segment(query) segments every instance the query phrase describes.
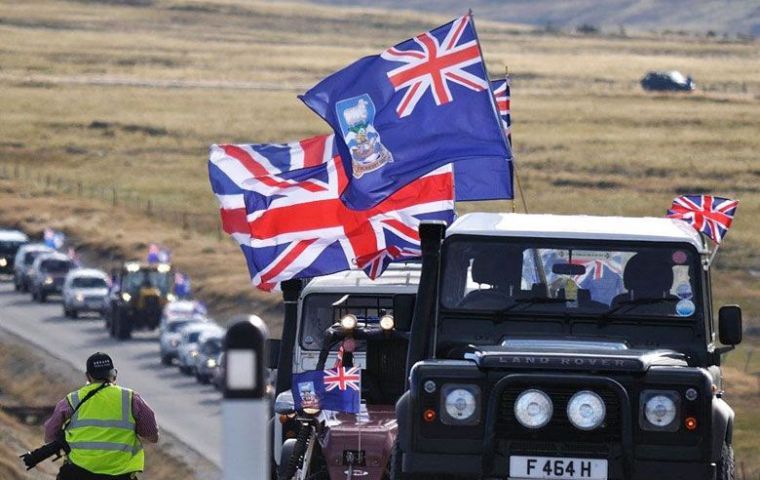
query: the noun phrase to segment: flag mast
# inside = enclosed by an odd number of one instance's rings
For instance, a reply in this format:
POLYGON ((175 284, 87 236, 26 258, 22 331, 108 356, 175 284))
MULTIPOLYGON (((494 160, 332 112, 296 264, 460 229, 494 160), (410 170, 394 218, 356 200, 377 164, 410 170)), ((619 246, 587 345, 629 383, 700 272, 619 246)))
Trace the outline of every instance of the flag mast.
MULTIPOLYGON (((525 213, 528 213, 528 208, 527 203, 521 183, 514 156, 514 151, 513 151, 512 166, 516 182, 523 207, 525 213)), ((510 117, 511 115, 511 85, 508 66, 505 64, 505 80, 510 88, 510 117)), ((511 124, 510 126, 510 133, 508 137, 509 144, 511 151, 513 145, 511 131, 511 124)), ((516 206, 514 196, 511 202, 512 209, 512 213, 516 213, 516 206)))

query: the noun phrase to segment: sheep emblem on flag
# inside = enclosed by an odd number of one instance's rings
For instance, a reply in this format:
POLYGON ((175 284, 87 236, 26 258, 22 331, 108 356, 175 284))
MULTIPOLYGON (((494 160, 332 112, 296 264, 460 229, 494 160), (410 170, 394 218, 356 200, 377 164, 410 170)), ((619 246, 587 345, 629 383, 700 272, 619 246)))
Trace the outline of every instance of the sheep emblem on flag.
POLYGON ((352 173, 355 178, 359 178, 366 173, 379 169, 385 164, 393 161, 393 156, 381 142, 379 134, 373 125, 376 110, 371 98, 367 93, 362 95, 336 102, 336 111, 344 141, 350 152, 352 161, 352 173))

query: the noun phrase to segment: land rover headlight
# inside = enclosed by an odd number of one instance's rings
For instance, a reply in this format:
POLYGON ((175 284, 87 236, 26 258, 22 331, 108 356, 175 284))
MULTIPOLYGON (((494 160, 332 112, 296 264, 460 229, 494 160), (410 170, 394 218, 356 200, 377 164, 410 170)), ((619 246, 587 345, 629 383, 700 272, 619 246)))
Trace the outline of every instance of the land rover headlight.
POLYGON ((680 402, 680 397, 678 393, 674 391, 660 391, 648 390, 641 393, 641 400, 640 425, 642 429, 653 431, 674 431, 678 429, 679 425, 678 418, 680 402))
POLYGON ((604 402, 600 396, 593 391, 584 390, 576 393, 572 396, 567 406, 567 416, 571 423, 577 428, 581 430, 592 430, 598 428, 603 422, 606 416, 606 407, 604 402))
POLYGON ((553 413, 553 404, 549 396, 541 390, 534 389, 530 389, 522 392, 517 398, 514 405, 514 413, 516 418, 520 424, 527 428, 536 429, 543 427, 550 421, 553 413))
POLYGON ((217 361, 213 358, 208 358, 206 362, 206 367, 209 368, 215 368, 217 365, 217 361))
POLYGON ((8 262, 5 258, 0 258, 0 267, 4 267, 7 266, 8 262))
POLYGON ((75 295, 75 300, 78 302, 83 302, 84 300, 84 295, 80 293, 79 293, 75 295))
POLYGON ((392 315, 384 315, 380 318, 379 322, 380 326, 383 330, 390 330, 394 328, 395 323, 394 319, 392 315))
POLYGON ((342 328, 348 330, 352 330, 356 327, 358 319, 354 314, 348 314, 341 318, 340 323, 342 328))
POLYGON ((477 424, 479 420, 480 388, 476 385, 444 385, 441 390, 441 397, 443 401, 443 414, 440 419, 444 424, 451 425, 470 425, 477 424))
POLYGON ((131 299, 132 298, 130 294, 126 292, 123 292, 121 295, 122 298, 125 302, 129 302, 131 299))

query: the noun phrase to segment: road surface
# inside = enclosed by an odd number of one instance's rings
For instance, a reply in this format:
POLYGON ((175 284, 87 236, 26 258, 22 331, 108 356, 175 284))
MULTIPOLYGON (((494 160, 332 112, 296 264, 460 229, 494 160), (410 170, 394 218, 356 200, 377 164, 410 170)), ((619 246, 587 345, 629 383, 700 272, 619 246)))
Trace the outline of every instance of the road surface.
MULTIPOLYGON (((113 359, 118 372, 118 383, 138 391, 155 411, 162 431, 167 431, 218 467, 221 467, 221 394, 211 386, 201 386, 193 377, 181 375, 176 367, 161 367, 157 332, 135 332, 132 341, 119 342, 109 337, 102 320, 96 317, 81 317, 74 321, 63 316, 61 304, 55 296, 44 304, 33 303, 29 294, 14 292, 12 282, 0 280, 0 327, 34 344, 83 372, 87 357, 96 351, 106 351, 113 359)), ((72 390, 80 386, 72 384, 72 390)))

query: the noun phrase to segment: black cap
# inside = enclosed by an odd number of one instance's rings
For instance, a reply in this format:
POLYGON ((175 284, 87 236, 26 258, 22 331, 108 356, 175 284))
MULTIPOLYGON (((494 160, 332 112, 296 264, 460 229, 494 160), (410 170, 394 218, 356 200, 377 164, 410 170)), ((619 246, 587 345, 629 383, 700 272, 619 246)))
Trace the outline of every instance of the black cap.
POLYGON ((87 359, 86 368, 87 373, 93 378, 103 380, 108 379, 114 371, 114 367, 113 362, 110 356, 101 352, 96 352, 87 359))

